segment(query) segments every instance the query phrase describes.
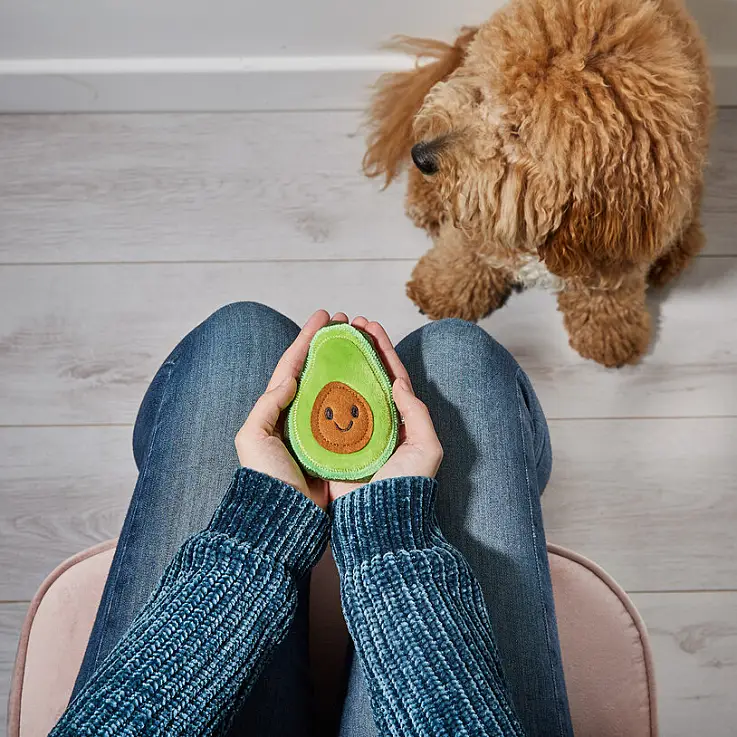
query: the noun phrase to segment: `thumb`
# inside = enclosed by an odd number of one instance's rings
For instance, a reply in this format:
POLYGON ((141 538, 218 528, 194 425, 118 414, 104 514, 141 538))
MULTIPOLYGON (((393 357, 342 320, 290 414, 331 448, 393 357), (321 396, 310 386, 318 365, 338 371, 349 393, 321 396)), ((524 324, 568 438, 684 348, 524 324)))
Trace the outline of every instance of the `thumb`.
POLYGON ((274 433, 277 422, 281 413, 292 401, 296 393, 297 383, 294 377, 289 376, 282 382, 266 392, 258 399, 246 421, 245 425, 248 430, 265 432, 270 435, 274 433))

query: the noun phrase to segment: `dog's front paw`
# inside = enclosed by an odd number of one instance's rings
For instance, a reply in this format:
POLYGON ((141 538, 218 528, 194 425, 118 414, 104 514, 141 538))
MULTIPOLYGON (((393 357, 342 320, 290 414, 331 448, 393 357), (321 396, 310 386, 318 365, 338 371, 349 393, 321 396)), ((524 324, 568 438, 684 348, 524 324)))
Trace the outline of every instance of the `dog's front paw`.
POLYGON ((601 295, 587 303, 567 305, 561 294, 559 301, 568 333, 570 346, 583 357, 597 362, 611 368, 637 363, 647 350, 650 338, 650 320, 648 312, 643 307, 619 303, 616 299, 601 295))
POLYGON ((484 305, 482 300, 466 300, 452 294, 440 294, 433 288, 427 289, 423 281, 413 280, 407 283, 406 293, 417 306, 422 314, 433 320, 448 318, 459 318, 470 321, 477 321, 489 313, 494 308, 488 308, 484 305))
POLYGON ((491 269, 488 265, 479 263, 476 268, 459 268, 459 264, 437 263, 429 253, 418 262, 407 285, 407 294, 424 314, 433 320, 453 317, 471 321, 476 321, 502 306, 510 294, 512 286, 508 278, 499 271, 491 269))
POLYGON ((648 339, 633 331, 598 330, 593 326, 588 329, 584 328, 571 335, 569 340, 571 347, 579 353, 582 357, 593 360, 609 368, 614 368, 639 362, 647 349, 648 339))

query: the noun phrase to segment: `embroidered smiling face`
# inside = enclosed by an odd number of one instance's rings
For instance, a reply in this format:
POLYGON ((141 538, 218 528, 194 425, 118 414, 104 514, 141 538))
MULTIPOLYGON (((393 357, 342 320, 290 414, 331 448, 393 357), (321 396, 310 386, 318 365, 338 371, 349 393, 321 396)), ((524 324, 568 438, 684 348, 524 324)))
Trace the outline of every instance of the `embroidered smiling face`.
POLYGON ((357 452, 366 446, 371 438, 373 430, 373 417, 370 407, 362 395, 343 383, 335 381, 324 386, 317 396, 311 414, 311 422, 312 434, 322 447, 332 452, 344 454, 357 452))

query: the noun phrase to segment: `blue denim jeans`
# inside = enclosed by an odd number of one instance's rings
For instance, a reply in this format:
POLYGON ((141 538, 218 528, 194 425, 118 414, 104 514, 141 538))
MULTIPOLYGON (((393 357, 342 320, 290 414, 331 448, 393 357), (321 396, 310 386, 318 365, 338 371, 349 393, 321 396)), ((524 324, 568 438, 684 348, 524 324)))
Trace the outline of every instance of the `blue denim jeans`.
MULTIPOLYGON (((482 586, 510 689, 520 719, 530 737, 570 737, 572 733, 564 683, 539 498, 550 475, 551 453, 545 418, 529 381, 511 355, 479 327, 455 319, 427 324, 404 339, 397 347, 419 397, 428 405, 446 455, 440 470, 437 515, 446 537, 466 556, 482 586)), ((77 691, 116 643, 146 601, 162 573, 184 540, 208 524, 238 464, 233 441, 235 434, 264 388, 278 359, 300 330, 291 320, 261 304, 239 303, 224 307, 187 335, 161 366, 143 400, 133 433, 133 448, 139 475, 76 686, 77 691)), ((233 724, 229 735, 308 737, 311 723, 308 644, 308 579, 300 582, 300 601, 293 626, 233 724)), ((359 665, 352 663, 341 723, 341 737, 375 736, 368 694, 359 665)))

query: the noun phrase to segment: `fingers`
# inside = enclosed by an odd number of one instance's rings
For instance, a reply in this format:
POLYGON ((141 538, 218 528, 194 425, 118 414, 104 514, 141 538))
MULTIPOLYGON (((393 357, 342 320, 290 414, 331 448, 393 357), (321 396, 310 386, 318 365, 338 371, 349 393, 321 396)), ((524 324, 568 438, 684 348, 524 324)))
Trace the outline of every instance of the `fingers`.
POLYGON ((277 422, 281 413, 290 403, 295 395, 297 387, 296 379, 291 376, 267 391, 257 400, 242 429, 244 433, 264 434, 273 435, 277 422))
POLYGON ((304 364, 309 348, 310 343, 316 332, 329 323, 330 319, 329 313, 324 310, 318 310, 309 318, 295 340, 282 356, 277 365, 267 387, 268 391, 290 378, 298 378, 304 364))
MULTIPOLYGON (((374 340, 375 345, 389 374, 392 383, 397 379, 403 379, 411 389, 411 380, 388 335, 383 327, 377 322, 370 322, 366 321, 365 325, 360 328, 370 335, 374 340)), ((354 319, 354 326, 359 327, 354 319)))
POLYGON ((363 316, 357 316, 352 322, 353 326, 361 330, 365 330, 365 328, 369 321, 363 316))
POLYGON ((332 316, 331 321, 336 322, 348 323, 349 320, 347 315, 343 312, 337 312, 332 316))

